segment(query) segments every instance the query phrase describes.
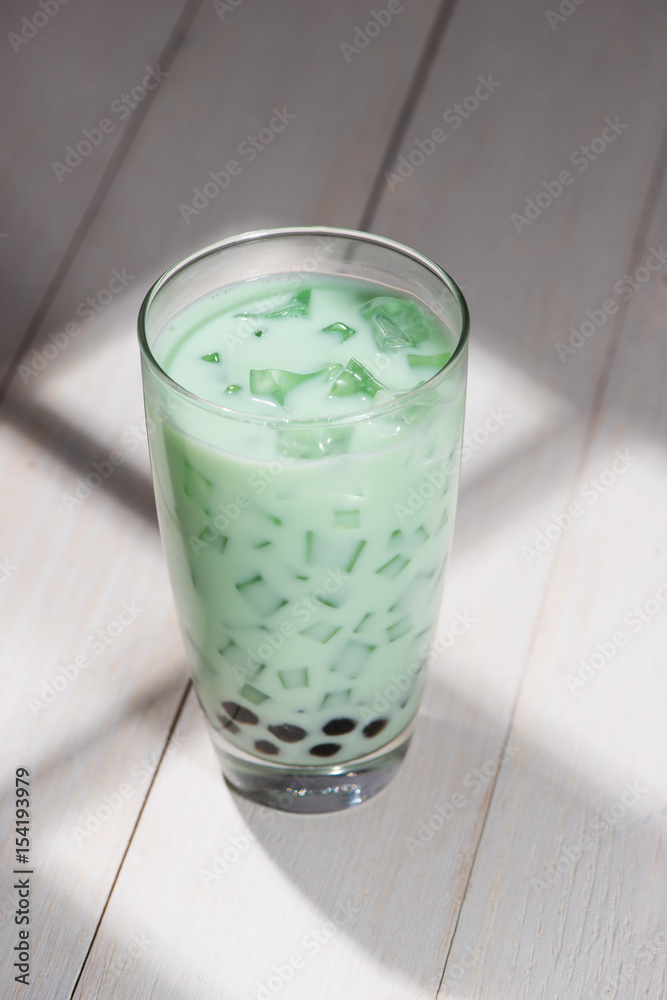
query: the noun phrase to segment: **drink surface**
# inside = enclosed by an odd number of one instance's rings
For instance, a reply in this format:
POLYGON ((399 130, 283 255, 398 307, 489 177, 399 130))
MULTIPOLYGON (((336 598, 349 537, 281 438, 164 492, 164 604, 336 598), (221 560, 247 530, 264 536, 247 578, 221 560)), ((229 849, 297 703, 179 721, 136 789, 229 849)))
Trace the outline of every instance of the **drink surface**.
POLYGON ((338 416, 371 408, 406 392, 432 377, 448 361, 453 349, 451 336, 433 314, 411 299, 383 293, 380 287, 349 278, 314 279, 307 285, 294 283, 294 278, 257 280, 219 290, 185 310, 163 333, 154 348, 155 357, 175 382, 205 399, 245 413, 298 420, 338 416))
POLYGON ((182 311, 165 327, 152 350, 171 379, 201 398, 261 418, 262 425, 212 414, 173 392, 166 416, 147 391, 157 507, 177 608, 199 698, 212 726, 241 751, 279 764, 335 764, 376 751, 402 732, 417 711, 422 682, 422 667, 437 618, 455 508, 464 389, 442 396, 436 390, 388 414, 349 423, 337 420, 342 414, 368 413, 434 376, 454 350, 452 334, 423 305, 378 286, 349 279, 319 279, 297 284, 273 279, 220 290, 182 311), (318 426, 298 426, 311 418, 321 418, 318 426))

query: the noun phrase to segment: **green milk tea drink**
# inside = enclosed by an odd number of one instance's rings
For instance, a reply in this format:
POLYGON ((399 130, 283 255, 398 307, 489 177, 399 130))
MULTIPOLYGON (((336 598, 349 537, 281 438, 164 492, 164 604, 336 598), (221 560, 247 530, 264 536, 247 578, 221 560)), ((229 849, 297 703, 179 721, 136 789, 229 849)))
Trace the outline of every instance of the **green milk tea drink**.
MULTIPOLYGON (((239 278, 232 267, 226 281, 224 244, 204 257, 210 271, 217 252, 221 264, 200 283, 188 282, 188 263, 176 271, 169 309, 155 296, 150 351, 144 350, 145 396, 158 516, 179 618, 195 686, 229 780, 248 795, 281 807, 313 811, 353 805, 381 787, 405 751, 423 682, 423 667, 437 620, 455 511, 465 383, 456 295, 449 290, 448 311, 366 267, 343 266, 347 235, 335 235, 339 262, 323 260, 319 271, 269 269, 239 278)), ((257 234, 242 240, 276 240, 278 234, 257 234)))

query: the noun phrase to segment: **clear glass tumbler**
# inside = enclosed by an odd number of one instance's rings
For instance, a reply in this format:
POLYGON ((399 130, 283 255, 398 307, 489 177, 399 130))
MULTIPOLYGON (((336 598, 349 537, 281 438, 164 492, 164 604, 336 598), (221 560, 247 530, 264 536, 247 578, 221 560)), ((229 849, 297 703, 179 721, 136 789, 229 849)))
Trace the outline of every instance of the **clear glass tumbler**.
POLYGON ((225 778, 237 791, 262 804, 296 812, 324 812, 356 805, 382 789, 394 775, 408 747, 424 681, 424 666, 437 622, 456 506, 465 398, 469 317, 464 297, 450 277, 430 259, 398 243, 361 232, 320 227, 258 231, 218 242, 169 269, 151 288, 140 310, 139 331, 147 425, 158 516, 177 612, 194 683, 225 778), (303 288, 316 276, 352 279, 376 287, 378 295, 408 297, 449 333, 452 355, 436 374, 401 396, 383 396, 339 416, 308 420, 244 413, 234 407, 235 397, 212 403, 175 383, 156 360, 155 343, 162 334, 178 332, 179 316, 194 303, 243 282, 272 278, 303 288))

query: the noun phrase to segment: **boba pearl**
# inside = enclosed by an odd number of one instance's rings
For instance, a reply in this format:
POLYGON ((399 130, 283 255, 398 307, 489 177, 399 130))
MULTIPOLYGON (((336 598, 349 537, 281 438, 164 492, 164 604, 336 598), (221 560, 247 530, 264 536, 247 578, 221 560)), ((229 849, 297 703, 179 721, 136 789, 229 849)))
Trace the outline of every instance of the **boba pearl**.
POLYGON ((353 730, 356 726, 356 722, 349 718, 336 718, 331 720, 322 727, 322 731, 329 736, 335 736, 347 734, 353 730))
POLYGON ((218 715, 217 717, 220 723, 225 730, 232 734, 236 735, 241 732, 240 727, 234 722, 226 716, 218 715))
POLYGON ((312 755, 320 757, 329 757, 334 755, 340 751, 342 745, 335 743, 323 743, 313 746, 309 751, 312 755))
POLYGON ((306 730, 296 725, 287 724, 273 725, 268 726, 269 732, 278 739, 287 743, 296 743, 303 739, 308 735, 306 730))
POLYGON ((243 724, 254 725, 259 722, 259 718, 250 710, 232 701, 224 701, 221 706, 229 716, 237 722, 243 724))
POLYGON ((371 738, 379 734, 386 727, 388 720, 386 719, 377 719, 365 726, 362 731, 365 737, 371 738))

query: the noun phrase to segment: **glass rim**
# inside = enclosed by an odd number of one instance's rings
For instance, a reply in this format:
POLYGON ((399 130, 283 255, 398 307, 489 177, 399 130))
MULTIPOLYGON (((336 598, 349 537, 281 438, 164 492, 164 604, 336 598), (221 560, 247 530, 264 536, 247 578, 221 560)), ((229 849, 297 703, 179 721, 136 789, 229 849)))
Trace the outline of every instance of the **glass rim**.
POLYGON ((429 257, 399 242, 377 235, 360 231, 327 226, 306 226, 302 227, 284 227, 256 230, 229 237, 209 245, 184 258, 164 271, 150 287, 141 305, 138 316, 138 338, 142 356, 160 379, 194 404, 229 419, 241 422, 273 427, 306 427, 363 422, 371 418, 385 417, 417 401, 444 380, 458 365, 469 341, 470 319, 467 303, 459 287, 450 275, 429 257), (152 303, 172 279, 196 262, 231 247, 263 240, 290 236, 335 237, 379 246, 412 259, 436 276, 451 292, 459 308, 461 316, 461 327, 457 343, 451 356, 442 368, 420 385, 380 405, 347 413, 303 419, 248 413, 207 399, 186 388, 172 378, 157 361, 148 342, 146 331, 146 319, 152 303))

